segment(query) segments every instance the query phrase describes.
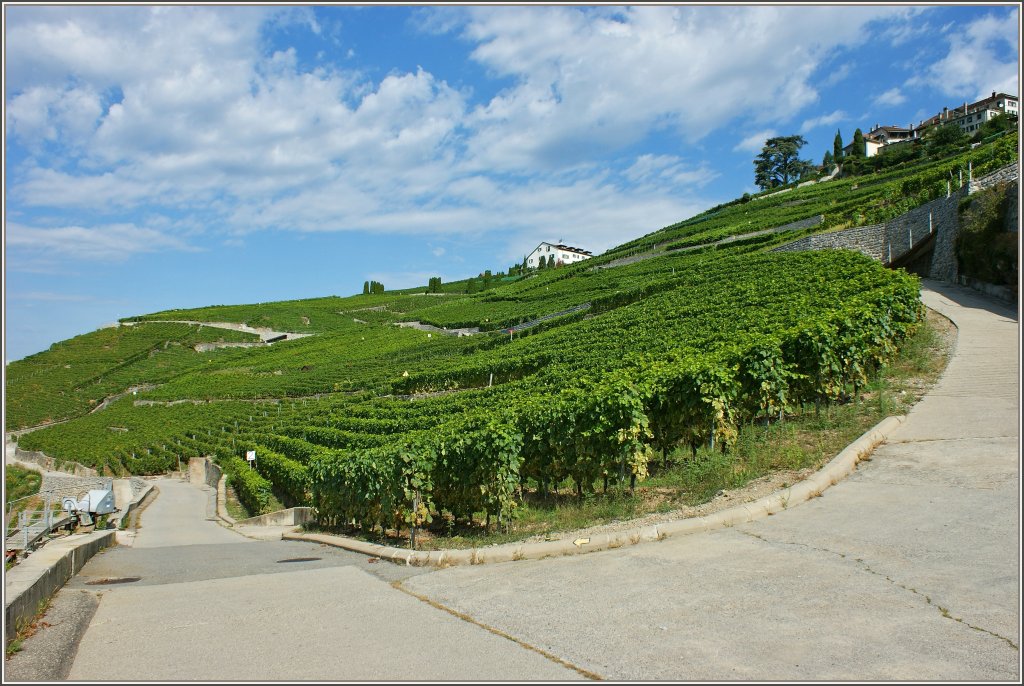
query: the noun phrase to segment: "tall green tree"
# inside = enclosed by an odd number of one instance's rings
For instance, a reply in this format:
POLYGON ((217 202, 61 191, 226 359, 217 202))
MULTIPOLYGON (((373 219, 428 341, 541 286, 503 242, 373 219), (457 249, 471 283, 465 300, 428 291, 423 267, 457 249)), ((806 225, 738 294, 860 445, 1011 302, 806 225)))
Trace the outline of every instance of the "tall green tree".
POLYGON ((834 165, 834 160, 833 153, 829 151, 826 151, 823 157, 822 165, 828 173, 834 165))
POLYGON ((866 157, 866 149, 864 137, 861 129, 857 128, 854 133, 852 145, 851 157, 860 158, 866 157))
POLYGON ((364 284, 362 294, 366 295, 370 294, 370 285, 369 281, 364 281, 364 284))
POLYGON ((834 139, 833 156, 834 162, 840 165, 844 157, 843 141, 839 130, 838 130, 834 139))
POLYGON ((807 143, 802 136, 775 137, 767 140, 761 152, 754 160, 755 172, 755 182, 761 189, 768 189, 784 185, 796 180, 809 173, 813 168, 813 162, 799 159, 799 150, 807 143))

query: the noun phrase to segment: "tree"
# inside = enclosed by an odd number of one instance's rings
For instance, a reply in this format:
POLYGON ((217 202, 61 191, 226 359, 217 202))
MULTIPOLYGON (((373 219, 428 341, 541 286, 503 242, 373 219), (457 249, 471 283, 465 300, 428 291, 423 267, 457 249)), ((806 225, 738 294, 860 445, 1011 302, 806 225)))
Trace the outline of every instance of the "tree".
POLYGON ((555 258, 553 254, 549 255, 548 254, 547 263, 547 267, 550 268, 554 268, 555 266, 555 258))
POLYGON ((1015 129, 1017 125, 1017 118, 1005 113, 1001 113, 984 122, 979 128, 971 140, 978 141, 1001 132, 1015 129))
POLYGON ((370 286, 369 281, 364 281, 364 284, 362 294, 366 295, 370 294, 370 286))
POLYGON ((860 129, 858 127, 854 133, 851 153, 851 157, 860 158, 866 157, 866 149, 864 137, 860 129))
POLYGON ((761 152, 754 160, 755 170, 755 182, 761 189, 768 189, 789 184, 807 174, 813 169, 813 165, 810 161, 799 159, 799 149, 807 143, 801 135, 783 137, 776 137, 767 140, 761 152))
POLYGON ((838 130, 834 139, 833 154, 833 158, 836 164, 841 164, 844 158, 844 154, 842 138, 839 130, 838 130))
POLYGON ((827 173, 835 164, 833 155, 831 151, 826 151, 822 161, 822 165, 827 173))

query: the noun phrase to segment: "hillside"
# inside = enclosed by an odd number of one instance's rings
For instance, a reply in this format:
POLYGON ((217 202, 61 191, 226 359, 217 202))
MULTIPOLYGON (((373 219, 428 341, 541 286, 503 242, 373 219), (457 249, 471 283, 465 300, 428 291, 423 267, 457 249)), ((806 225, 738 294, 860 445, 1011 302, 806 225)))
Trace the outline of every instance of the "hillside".
POLYGON ((528 488, 543 492, 567 486, 582 494, 610 481, 620 487, 645 477, 656 451, 664 455, 677 445, 730 447, 750 422, 764 423, 852 397, 917 326, 920 315, 917 278, 851 252, 771 253, 766 249, 811 233, 882 221, 946 193, 946 182, 971 164, 977 175, 1017 158, 1015 134, 948 158, 857 177, 741 198, 622 245, 581 264, 529 274, 475 294, 405 292, 169 311, 125 318, 123 327, 86 334, 7 367, 8 430, 51 421, 70 421, 23 436, 20 446, 116 473, 154 473, 175 467, 178 457, 215 454, 250 511, 263 510, 272 491, 287 502, 316 504, 322 525, 356 522, 365 527, 426 523, 443 512, 457 520, 481 514, 508 522, 528 488), (168 321, 232 322, 314 335, 252 348, 226 347, 200 353, 191 346, 206 341, 252 341, 249 335, 168 321), (87 415, 89 409, 132 388, 137 392, 87 415), (250 471, 241 457, 256 449, 258 471, 250 471), (480 329, 473 336, 446 335, 445 329, 480 329), (511 333, 502 330, 543 318, 542 323, 511 333), (436 330, 395 326, 410 321, 436 330))

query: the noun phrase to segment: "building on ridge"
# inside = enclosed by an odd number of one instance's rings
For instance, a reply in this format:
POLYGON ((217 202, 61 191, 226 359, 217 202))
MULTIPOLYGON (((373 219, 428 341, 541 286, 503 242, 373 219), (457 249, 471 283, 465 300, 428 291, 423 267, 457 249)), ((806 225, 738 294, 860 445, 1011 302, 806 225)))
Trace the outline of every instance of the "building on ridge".
POLYGON ((531 252, 527 258, 524 267, 534 269, 540 266, 540 259, 544 260, 546 267, 550 257, 554 255, 554 263, 565 265, 573 264, 592 257, 592 252, 560 243, 541 242, 535 250, 531 252))

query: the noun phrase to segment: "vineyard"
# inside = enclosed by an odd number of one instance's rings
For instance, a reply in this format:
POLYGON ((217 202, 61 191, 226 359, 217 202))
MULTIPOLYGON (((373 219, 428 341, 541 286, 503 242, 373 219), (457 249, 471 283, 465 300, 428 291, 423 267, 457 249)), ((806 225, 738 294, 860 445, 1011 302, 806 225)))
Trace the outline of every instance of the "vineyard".
POLYGON ((748 427, 778 422, 855 398, 873 372, 887 363, 922 319, 918 279, 853 252, 769 253, 765 248, 810 232, 878 220, 945 193, 946 181, 969 162, 976 172, 1005 163, 1009 136, 953 158, 859 179, 838 180, 728 204, 578 264, 505 280, 481 293, 411 291, 162 312, 123 320, 136 324, 86 334, 9 366, 7 384, 8 429, 62 419, 70 421, 22 436, 20 447, 96 467, 109 474, 164 472, 193 456, 212 455, 225 470, 241 503, 253 514, 265 511, 271 501, 314 507, 320 526, 399 531, 475 519, 505 527, 515 519, 526 494, 572 490, 579 498, 605 491, 629 492, 676 449, 730 451, 748 427), (195 352, 196 342, 253 340, 249 334, 178 324, 167 320, 229 321, 315 335, 266 346, 195 352), (710 247, 712 241, 820 217, 793 229, 710 247), (444 336, 444 329, 479 328, 474 336, 444 336), (557 314, 530 329, 508 332, 509 327, 557 314), (434 333, 395 325, 414 321, 438 327, 434 333), (616 259, 645 252, 649 258, 615 266, 616 259), (257 451, 255 470, 243 459, 247 450, 257 451), (111 400, 102 411, 88 412, 105 398, 111 400))

